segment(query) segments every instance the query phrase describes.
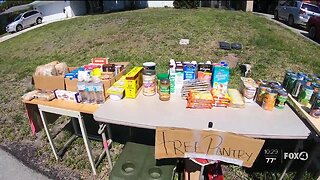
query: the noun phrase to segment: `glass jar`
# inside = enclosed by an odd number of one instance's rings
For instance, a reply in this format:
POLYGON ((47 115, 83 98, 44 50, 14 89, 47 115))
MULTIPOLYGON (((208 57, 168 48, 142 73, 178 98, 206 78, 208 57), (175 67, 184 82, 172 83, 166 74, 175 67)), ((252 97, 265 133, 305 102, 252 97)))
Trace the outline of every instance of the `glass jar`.
POLYGON ((156 94, 156 87, 157 89, 156 80, 156 74, 155 70, 144 70, 143 73, 143 94, 146 96, 152 96, 156 94))
POLYGON ((157 75, 157 91, 159 95, 160 89, 160 81, 163 79, 168 79, 169 75, 170 74, 165 73, 161 73, 157 75))
POLYGON ((160 86, 159 99, 162 101, 169 101, 170 99, 170 80, 168 79, 163 79, 161 80, 160 81, 160 86))

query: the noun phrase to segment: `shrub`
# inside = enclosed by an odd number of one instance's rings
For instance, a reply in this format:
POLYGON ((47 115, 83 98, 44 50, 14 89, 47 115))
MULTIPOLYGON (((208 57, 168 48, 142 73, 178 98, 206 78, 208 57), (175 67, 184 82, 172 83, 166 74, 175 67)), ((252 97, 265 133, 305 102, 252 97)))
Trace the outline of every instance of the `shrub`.
POLYGON ((173 5, 175 6, 173 7, 179 9, 182 8, 191 9, 199 7, 200 0, 174 0, 173 5))

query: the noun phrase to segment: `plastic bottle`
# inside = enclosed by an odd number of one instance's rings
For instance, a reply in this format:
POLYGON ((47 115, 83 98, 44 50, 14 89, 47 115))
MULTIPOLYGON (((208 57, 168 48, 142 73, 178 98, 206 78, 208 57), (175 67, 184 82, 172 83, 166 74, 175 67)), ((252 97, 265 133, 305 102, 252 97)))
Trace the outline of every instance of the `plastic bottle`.
POLYGON ((88 95, 87 103, 95 103, 95 93, 93 83, 90 81, 86 81, 88 82, 85 82, 87 97, 88 95))
POLYGON ((85 86, 85 82, 83 81, 83 77, 81 76, 79 76, 78 79, 77 87, 78 91, 79 94, 82 102, 87 102, 88 99, 86 90, 85 86))
POLYGON ((104 103, 105 102, 105 98, 104 93, 103 84, 100 80, 96 80, 93 84, 95 97, 95 103, 100 104, 104 103))

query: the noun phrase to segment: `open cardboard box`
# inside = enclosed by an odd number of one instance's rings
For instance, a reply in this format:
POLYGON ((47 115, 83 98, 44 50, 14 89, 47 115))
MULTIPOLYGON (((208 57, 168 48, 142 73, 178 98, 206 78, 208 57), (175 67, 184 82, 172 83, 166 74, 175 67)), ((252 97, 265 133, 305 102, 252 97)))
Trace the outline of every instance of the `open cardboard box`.
MULTIPOLYGON (((113 84, 114 83, 118 80, 124 75, 125 75, 127 67, 129 64, 129 62, 108 62, 110 63, 118 65, 124 65, 124 69, 122 71, 112 78, 108 80, 102 80, 104 87, 105 97, 108 97, 107 91, 113 84)), ((77 90, 77 84, 78 80, 76 79, 74 79, 70 80, 69 78, 65 78, 64 80, 65 82, 66 90, 76 92, 77 90)))
MULTIPOLYGON (((65 83, 64 76, 47 76, 37 75, 33 75, 32 83, 35 87, 37 89, 52 91, 58 89, 65 90, 65 83)), ((76 69, 76 67, 68 67, 69 71, 76 69)))
MULTIPOLYGON (((33 75, 32 85, 33 83, 36 89, 38 89, 52 91, 58 89, 72 91, 76 92, 77 90, 77 79, 75 79, 71 80, 67 78, 64 78, 64 76, 49 76, 33 75)), ((108 80, 103 80, 104 88, 106 97, 107 97, 107 93, 106 92, 108 88, 112 86, 112 84, 118 80, 125 74, 127 67, 129 64, 129 62, 112 62, 113 64, 120 65, 124 65, 124 69, 118 74, 114 77, 108 80)), ((69 71, 71 71, 78 68, 79 67, 68 67, 69 71)))

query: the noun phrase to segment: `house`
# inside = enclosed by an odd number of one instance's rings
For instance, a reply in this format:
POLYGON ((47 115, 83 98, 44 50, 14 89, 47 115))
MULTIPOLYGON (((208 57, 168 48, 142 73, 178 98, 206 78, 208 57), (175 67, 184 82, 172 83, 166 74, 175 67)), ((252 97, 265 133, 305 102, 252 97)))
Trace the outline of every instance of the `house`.
POLYGON ((77 16, 87 14, 86 3, 85 1, 76 1, 66 0, 64 1, 35 1, 31 3, 23 5, 17 6, 12 7, 1 13, 0 14, 1 15, 8 14, 13 12, 31 9, 37 10, 41 12, 43 16, 43 22, 61 19, 77 16))
POLYGON ((246 0, 242 1, 232 0, 200 0, 200 7, 207 7, 224 8, 238 10, 249 11, 253 11, 253 0, 246 0))

